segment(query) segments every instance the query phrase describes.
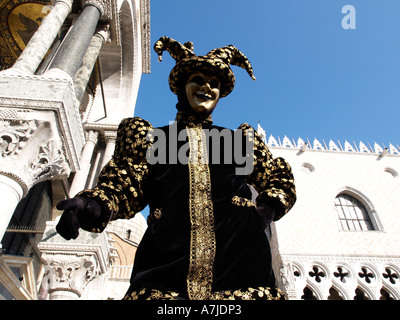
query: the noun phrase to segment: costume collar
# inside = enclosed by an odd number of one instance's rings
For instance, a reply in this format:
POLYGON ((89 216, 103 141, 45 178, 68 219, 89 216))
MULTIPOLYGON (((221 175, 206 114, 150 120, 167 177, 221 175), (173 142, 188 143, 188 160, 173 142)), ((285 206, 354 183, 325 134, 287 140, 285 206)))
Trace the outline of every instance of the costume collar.
POLYGON ((210 125, 213 123, 212 119, 211 114, 207 115, 200 115, 191 113, 184 111, 178 111, 175 119, 179 124, 183 124, 189 126, 189 127, 201 125, 201 126, 210 125))

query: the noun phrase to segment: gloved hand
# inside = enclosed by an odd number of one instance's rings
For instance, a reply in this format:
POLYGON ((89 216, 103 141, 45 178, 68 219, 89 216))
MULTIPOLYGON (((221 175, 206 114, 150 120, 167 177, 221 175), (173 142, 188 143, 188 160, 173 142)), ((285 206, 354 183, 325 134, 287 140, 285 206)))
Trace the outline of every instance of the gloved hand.
POLYGON ((257 213, 260 215, 263 221, 264 227, 264 229, 272 222, 275 216, 275 212, 276 210, 271 206, 267 204, 259 204, 256 208, 257 213))
POLYGON ((87 198, 79 197, 63 200, 58 203, 56 207, 60 210, 64 210, 64 211, 56 227, 57 232, 64 238, 68 240, 77 238, 79 234, 79 228, 83 228, 89 225, 94 222, 100 217, 101 213, 101 206, 96 201, 87 198))

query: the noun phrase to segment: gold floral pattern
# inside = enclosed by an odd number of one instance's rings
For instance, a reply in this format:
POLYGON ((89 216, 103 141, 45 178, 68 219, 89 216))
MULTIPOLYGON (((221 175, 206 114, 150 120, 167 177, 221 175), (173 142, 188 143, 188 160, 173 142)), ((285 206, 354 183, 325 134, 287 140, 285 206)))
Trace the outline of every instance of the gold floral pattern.
POLYGON ((150 213, 147 219, 147 221, 148 225, 149 225, 157 220, 159 220, 162 216, 162 210, 158 208, 157 208, 150 212, 150 213))
MULTIPOLYGON (((252 288, 250 287, 245 289, 231 290, 212 292, 209 297, 209 300, 285 300, 287 299, 285 295, 279 288, 262 287, 252 288)), ((126 294, 123 300, 180 300, 184 299, 180 293, 168 291, 164 292, 154 289, 142 289, 139 291, 134 291, 126 294)))
POLYGON ((200 125, 193 127, 186 127, 188 135, 190 148, 188 168, 189 166, 189 210, 191 226, 190 241, 189 266, 189 270, 187 278, 187 286, 189 298, 195 300, 205 300, 210 298, 212 282, 213 282, 213 269, 216 247, 214 224, 213 203, 211 197, 211 181, 208 163, 208 157, 205 134, 200 125))
POLYGON ((254 170, 247 178, 247 182, 255 187, 256 190, 259 194, 256 199, 256 206, 265 203, 272 204, 276 210, 274 220, 276 221, 283 217, 292 207, 296 200, 296 194, 293 174, 290 166, 286 160, 282 158, 273 158, 270 151, 256 131, 249 125, 249 124, 245 123, 239 127, 249 140, 254 142, 254 170))
POLYGON ((142 185, 148 174, 148 164, 145 156, 148 149, 152 142, 147 140, 146 135, 153 129, 150 123, 138 117, 124 119, 119 125, 114 154, 112 158, 109 162, 103 169, 100 174, 97 182, 97 186, 92 189, 82 191, 76 195, 94 199, 103 207, 102 216, 97 225, 93 226, 90 231, 95 232, 102 232, 110 220, 131 218, 138 212, 144 209, 148 202, 144 198, 142 185))
POLYGON ((148 290, 150 289, 143 289, 139 291, 135 291, 125 295, 126 296, 122 299, 125 300, 176 300, 179 296, 179 294, 175 292, 168 291, 164 293, 159 290, 154 289, 148 290))
POLYGON ((234 196, 231 201, 235 206, 244 207, 255 207, 255 205, 253 201, 249 199, 237 196, 234 196))

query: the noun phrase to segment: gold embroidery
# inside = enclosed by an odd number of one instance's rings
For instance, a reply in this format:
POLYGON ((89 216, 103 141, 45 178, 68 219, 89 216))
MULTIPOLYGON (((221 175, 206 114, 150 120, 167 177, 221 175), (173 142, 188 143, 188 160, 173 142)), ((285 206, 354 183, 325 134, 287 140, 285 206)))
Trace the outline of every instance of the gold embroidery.
POLYGON ((102 210, 102 216, 93 226, 89 226, 92 232, 102 232, 110 220, 132 218, 136 213, 141 211, 147 204, 143 192, 142 184, 148 174, 149 170, 147 160, 143 155, 152 142, 146 141, 146 135, 134 140, 133 136, 138 132, 145 133, 152 130, 151 124, 140 118, 136 117, 123 119, 119 125, 114 154, 112 158, 102 170, 99 176, 97 186, 92 189, 79 192, 76 196, 91 198, 99 202, 106 210, 102 210))
POLYGON ((244 207, 255 207, 255 205, 253 201, 246 198, 241 197, 237 196, 234 196, 231 201, 233 205, 244 207))
POLYGON ((159 290, 153 289, 149 292, 149 290, 147 289, 143 289, 139 291, 135 291, 131 293, 126 295, 123 299, 124 300, 172 300, 176 300, 179 295, 178 293, 169 291, 165 293, 164 293, 159 290))
MULTIPOLYGON (((236 290, 231 290, 214 292, 210 294, 209 299, 212 300, 285 300, 287 299, 284 293, 278 288, 262 287, 252 288, 250 287, 245 290, 240 289, 236 290)), ((135 291, 127 294, 122 300, 174 300, 183 299, 179 293, 170 291, 164 292, 154 289, 142 289, 139 291, 135 291)))
POLYGON ((158 208, 157 208, 152 212, 151 212, 147 219, 147 221, 148 225, 157 220, 161 218, 162 216, 162 210, 158 208))
POLYGON ((190 150, 188 168, 189 166, 189 181, 190 185, 189 196, 189 208, 191 227, 189 265, 189 270, 187 278, 187 284, 189 299, 194 300, 205 300, 210 298, 213 278, 213 266, 215 257, 216 245, 215 240, 214 221, 213 206, 211 196, 211 183, 205 134, 200 125, 193 128, 185 127, 188 133, 190 150))
POLYGON ((284 294, 279 288, 275 288, 263 287, 253 288, 249 287, 246 291, 239 290, 231 291, 226 291, 214 292, 212 295, 211 300, 287 300, 284 294))
POLYGON ((256 199, 256 203, 266 203, 273 204, 277 210, 274 219, 276 221, 283 217, 293 206, 296 200, 296 193, 293 174, 290 166, 287 161, 282 158, 273 158, 272 154, 258 133, 248 124, 245 123, 238 127, 248 139, 254 139, 254 170, 247 178, 247 182, 253 186, 259 194, 256 199))

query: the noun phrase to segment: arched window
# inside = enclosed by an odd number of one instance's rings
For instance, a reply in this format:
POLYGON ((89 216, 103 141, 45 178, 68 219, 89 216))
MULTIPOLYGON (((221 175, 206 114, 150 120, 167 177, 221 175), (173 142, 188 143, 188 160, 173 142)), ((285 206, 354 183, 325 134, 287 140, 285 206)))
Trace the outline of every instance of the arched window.
POLYGON ((365 206, 358 200, 352 196, 346 193, 340 193, 335 199, 335 205, 338 217, 342 230, 359 231, 376 230, 372 221, 370 214, 365 206))

